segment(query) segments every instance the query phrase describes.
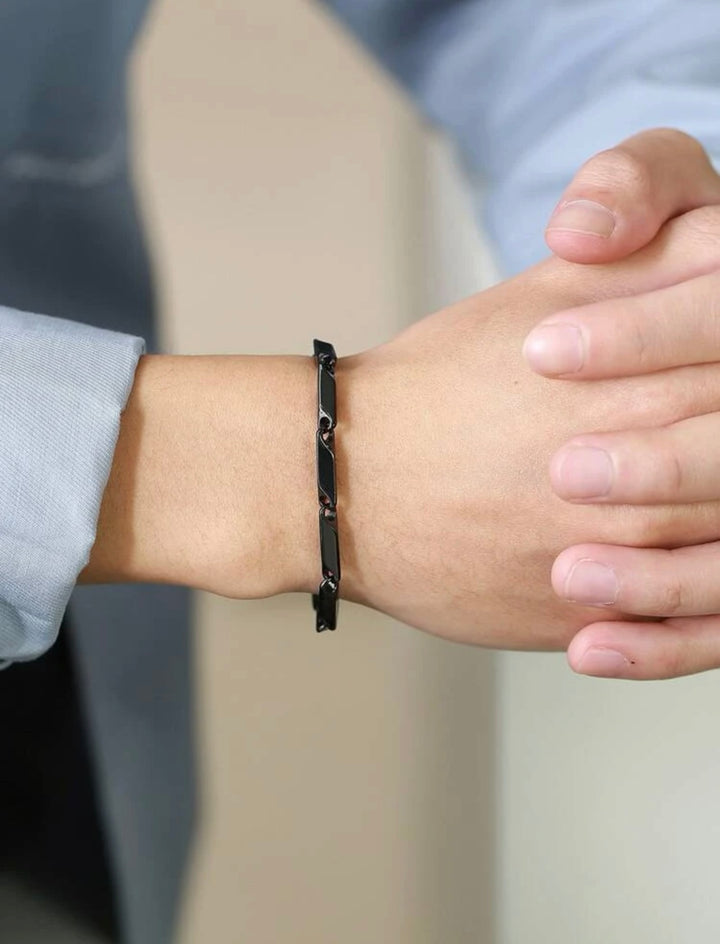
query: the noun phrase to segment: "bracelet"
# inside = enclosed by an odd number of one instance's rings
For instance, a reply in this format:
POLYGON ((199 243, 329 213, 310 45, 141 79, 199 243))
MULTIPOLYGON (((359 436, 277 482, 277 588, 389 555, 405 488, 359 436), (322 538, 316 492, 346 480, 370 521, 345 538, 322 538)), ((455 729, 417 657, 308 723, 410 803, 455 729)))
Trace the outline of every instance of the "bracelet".
POLYGON ((318 369, 318 423, 316 435, 317 475, 319 510, 319 526, 322 579, 317 593, 313 595, 313 606, 316 613, 316 631, 336 630, 337 620, 339 587, 341 576, 337 525, 335 445, 336 409, 336 384, 335 379, 336 351, 330 343, 314 339, 314 355, 318 369))

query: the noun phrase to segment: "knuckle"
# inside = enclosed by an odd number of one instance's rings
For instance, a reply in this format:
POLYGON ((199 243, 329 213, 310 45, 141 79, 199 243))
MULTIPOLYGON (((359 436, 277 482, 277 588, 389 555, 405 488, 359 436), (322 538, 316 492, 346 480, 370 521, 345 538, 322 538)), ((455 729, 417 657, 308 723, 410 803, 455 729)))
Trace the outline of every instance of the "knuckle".
POLYGON ((651 169, 647 162, 638 155, 620 145, 620 146, 601 152, 589 161, 585 168, 586 176, 599 186, 616 188, 619 186, 632 192, 634 198, 642 201, 653 194, 653 179, 651 169))
POLYGON ((623 341, 629 345, 632 352, 632 362, 638 370, 643 370, 648 364, 653 346, 648 332, 649 324, 643 308, 637 305, 629 305, 624 325, 624 336, 623 341))
POLYGON ((672 617, 681 613, 684 608, 685 594, 683 584, 676 574, 671 573, 667 578, 657 593, 656 605, 652 615, 656 615, 664 617, 672 617))
POLYGON ((678 151, 682 151, 685 158, 707 160, 707 154, 703 146, 698 139, 680 129, 669 127, 658 127, 646 133, 653 137, 653 144, 660 144, 678 151))
POLYGON ((671 449, 667 449, 658 450, 652 458, 652 473, 656 481, 656 493, 658 497, 676 501, 681 497, 685 479, 682 458, 671 449))

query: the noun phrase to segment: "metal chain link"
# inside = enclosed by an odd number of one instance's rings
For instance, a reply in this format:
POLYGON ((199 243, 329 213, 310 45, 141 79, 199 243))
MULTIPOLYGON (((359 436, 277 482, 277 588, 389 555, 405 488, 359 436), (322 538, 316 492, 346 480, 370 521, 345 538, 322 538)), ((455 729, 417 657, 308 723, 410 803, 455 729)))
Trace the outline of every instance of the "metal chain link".
POLYGON ((317 478, 319 509, 319 526, 322 579, 317 593, 313 595, 313 604, 316 614, 316 631, 336 630, 337 620, 339 586, 341 577, 337 519, 336 469, 335 456, 336 396, 335 367, 337 358, 334 347, 329 343, 314 339, 314 355, 318 369, 318 423, 316 435, 317 478))

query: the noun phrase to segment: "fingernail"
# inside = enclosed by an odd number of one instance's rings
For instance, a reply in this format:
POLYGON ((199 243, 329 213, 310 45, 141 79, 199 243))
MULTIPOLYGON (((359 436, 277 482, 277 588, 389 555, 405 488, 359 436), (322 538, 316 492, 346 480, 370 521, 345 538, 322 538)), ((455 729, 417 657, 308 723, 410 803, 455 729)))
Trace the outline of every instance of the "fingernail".
POLYGON ((603 606, 610 606, 616 603, 619 591, 617 576, 612 568, 595 561, 584 559, 575 563, 565 581, 564 594, 569 602, 603 606))
POLYGON ((564 204, 554 213, 548 225, 548 231, 559 230, 607 238, 611 236, 616 226, 616 219, 614 213, 602 204, 593 201, 578 199, 564 204))
POLYGON ((542 325, 533 329, 526 338, 523 348, 523 353, 527 361, 532 368, 545 374, 558 375, 574 373, 582 368, 584 361, 584 346, 580 330, 575 325, 560 324, 542 325))
POLYGON ((612 488, 614 477, 614 467, 610 455, 603 449, 586 446, 571 446, 566 448, 557 473, 557 483, 561 488, 563 498, 587 499, 600 498, 608 495, 612 488))
POLYGON ((589 648, 579 661, 576 671, 582 674, 605 677, 616 677, 626 675, 628 667, 632 663, 626 657, 616 650, 600 648, 589 648))

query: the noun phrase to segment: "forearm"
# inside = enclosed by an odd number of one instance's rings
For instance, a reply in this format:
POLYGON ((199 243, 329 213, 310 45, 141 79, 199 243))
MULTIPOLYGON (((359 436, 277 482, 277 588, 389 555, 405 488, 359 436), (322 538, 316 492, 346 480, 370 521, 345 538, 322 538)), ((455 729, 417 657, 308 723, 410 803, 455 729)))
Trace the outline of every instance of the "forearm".
MULTIPOLYGON (((554 312, 616 294, 626 296, 631 281, 649 291, 668 271, 661 245, 615 267, 577 267, 557 259, 418 322, 389 343, 338 362, 338 502, 344 597, 383 611, 408 624, 459 641, 511 648, 563 648, 594 611, 554 599, 547 579, 554 558, 563 547, 584 542, 666 547, 717 539, 717 517, 712 507, 678 510, 656 507, 570 505, 552 494, 545 471, 554 451, 583 429, 612 430, 620 414, 628 429, 652 428, 715 408, 720 382, 712 366, 701 375, 654 373, 622 382, 554 385, 525 369, 520 352, 522 338, 535 321, 554 312)), ((316 408, 315 371, 311 358, 183 357, 143 357, 122 420, 118 445, 101 508, 97 537, 83 580, 169 581, 238 598, 317 588, 320 579, 314 441, 316 408)))
POLYGON ((314 431, 315 383, 312 359, 296 357, 186 356, 156 356, 141 357, 132 391, 122 418, 119 438, 98 521, 96 542, 79 582, 139 581, 176 583, 237 597, 255 597, 293 590, 309 590, 318 576, 317 529, 313 435, 314 431))

